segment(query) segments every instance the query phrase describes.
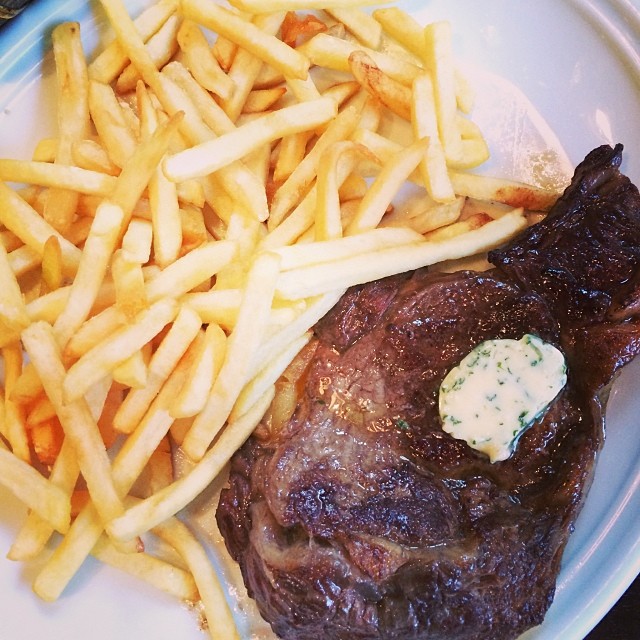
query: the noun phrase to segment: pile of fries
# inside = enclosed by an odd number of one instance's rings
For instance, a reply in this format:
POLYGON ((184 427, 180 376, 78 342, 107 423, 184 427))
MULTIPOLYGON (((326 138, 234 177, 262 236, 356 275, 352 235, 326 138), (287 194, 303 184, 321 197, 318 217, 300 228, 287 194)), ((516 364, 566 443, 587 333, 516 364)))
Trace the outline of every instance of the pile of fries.
POLYGON ((232 0, 229 7, 210 0, 161 0, 132 20, 121 0, 100 0, 116 37, 87 62, 77 23, 59 24, 52 33, 57 82, 57 133, 37 144, 31 161, 0 159, 0 343, 5 385, 0 391, 0 482, 22 500, 30 512, 7 556, 15 560, 47 558, 32 587, 43 600, 56 600, 89 554, 138 575, 183 600, 201 602, 212 637, 238 637, 225 594, 196 535, 176 516, 224 470, 227 461, 272 408, 275 384, 311 337, 311 329, 350 286, 446 260, 482 253, 510 238, 527 224, 526 211, 546 211, 558 194, 468 172, 488 159, 488 146, 470 116, 474 97, 454 61, 450 24, 441 21, 423 26, 396 7, 363 12, 359 0, 232 0), (173 479, 171 449, 179 446, 194 464, 189 474, 173 479), (150 554, 150 538, 165 540, 173 554, 150 554), (399 202, 411 184, 411 207, 399 202))

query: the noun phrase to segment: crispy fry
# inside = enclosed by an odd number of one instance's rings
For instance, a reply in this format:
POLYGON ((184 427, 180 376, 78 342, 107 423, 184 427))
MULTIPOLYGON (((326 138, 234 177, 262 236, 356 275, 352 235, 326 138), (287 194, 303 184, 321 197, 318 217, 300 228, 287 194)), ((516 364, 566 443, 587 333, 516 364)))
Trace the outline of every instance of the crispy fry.
POLYGON ((361 50, 355 50, 348 58, 349 67, 357 81, 371 94, 394 113, 406 120, 411 120, 411 92, 408 87, 396 81, 382 71, 368 54, 361 50))

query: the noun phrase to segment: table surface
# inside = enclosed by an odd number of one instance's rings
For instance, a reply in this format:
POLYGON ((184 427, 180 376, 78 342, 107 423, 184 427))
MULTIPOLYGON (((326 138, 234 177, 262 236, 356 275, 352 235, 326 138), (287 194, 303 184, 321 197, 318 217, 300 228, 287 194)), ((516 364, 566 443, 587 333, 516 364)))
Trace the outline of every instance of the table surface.
POLYGON ((586 640, 635 640, 640 639, 640 577, 638 577, 614 607, 586 638, 586 640))

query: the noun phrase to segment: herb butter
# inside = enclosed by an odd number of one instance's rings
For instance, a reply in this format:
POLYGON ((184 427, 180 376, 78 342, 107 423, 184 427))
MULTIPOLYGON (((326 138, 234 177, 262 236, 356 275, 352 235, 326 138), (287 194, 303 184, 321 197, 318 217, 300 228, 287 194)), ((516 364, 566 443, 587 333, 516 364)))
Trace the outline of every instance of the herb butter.
POLYGON ((563 355, 557 348, 534 335, 526 334, 520 340, 508 339, 498 339, 485 341, 472 350, 462 361, 447 374, 440 387, 439 400, 439 409, 444 431, 459 439, 465 440, 471 447, 488 455, 492 463, 510 458, 515 448, 519 437, 534 420, 541 416, 566 383, 566 363, 563 355))

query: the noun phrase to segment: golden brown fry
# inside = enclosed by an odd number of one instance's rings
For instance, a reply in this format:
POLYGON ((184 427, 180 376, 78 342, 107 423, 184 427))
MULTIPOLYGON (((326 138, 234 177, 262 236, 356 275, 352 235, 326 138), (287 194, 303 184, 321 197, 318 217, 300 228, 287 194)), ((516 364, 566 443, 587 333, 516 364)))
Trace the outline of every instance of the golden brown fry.
POLYGON ((299 44, 298 39, 301 37, 312 36, 327 30, 326 24, 313 14, 308 14, 303 17, 299 16, 293 11, 288 11, 285 16, 281 30, 281 39, 288 45, 295 48, 299 44))
POLYGON ((411 90, 406 86, 396 81, 382 71, 368 54, 360 50, 355 50, 348 58, 349 66, 355 78, 366 90, 394 113, 408 121, 411 119, 411 90))

